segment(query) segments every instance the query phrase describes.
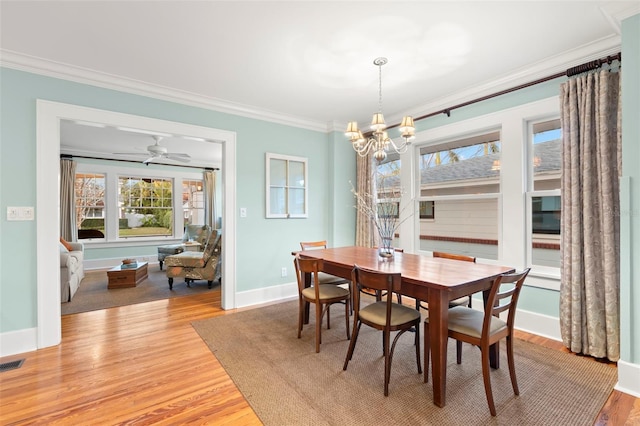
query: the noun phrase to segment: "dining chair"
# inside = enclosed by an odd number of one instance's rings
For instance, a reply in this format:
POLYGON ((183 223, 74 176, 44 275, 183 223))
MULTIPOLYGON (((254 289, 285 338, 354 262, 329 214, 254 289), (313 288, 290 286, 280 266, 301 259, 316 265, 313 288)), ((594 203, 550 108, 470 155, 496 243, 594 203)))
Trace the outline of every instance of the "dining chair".
MULTIPOLYGON (((477 258, 471 256, 455 254, 445 252, 433 251, 433 258, 443 258, 463 261, 475 263, 477 258)), ((449 309, 458 306, 466 306, 470 308, 472 307, 472 296, 468 295, 453 300, 449 302, 449 309)), ((462 341, 456 341, 456 350, 457 362, 461 363, 462 341)), ((419 310, 420 308, 428 310, 428 305, 423 304, 421 300, 416 300, 416 309, 419 310)))
POLYGON ((315 324, 315 339, 316 353, 320 352, 322 319, 326 313, 327 320, 327 329, 330 329, 330 306, 335 303, 344 302, 345 306, 345 316, 347 339, 350 339, 350 328, 349 324, 351 296, 349 290, 342 287, 331 284, 321 284, 319 281, 319 276, 318 272, 322 264, 322 259, 301 258, 298 254, 294 259, 294 263, 298 285, 299 295, 298 338, 301 338, 303 323, 304 312, 307 304, 314 304, 316 317, 315 324), (305 287, 304 273, 311 273, 313 277, 312 287, 305 287))
POLYGON ((421 317, 419 311, 393 302, 393 292, 399 292, 401 283, 401 274, 376 271, 361 268, 356 265, 352 271, 352 281, 357 290, 354 293, 355 304, 354 309, 354 331, 342 370, 346 370, 349 362, 352 358, 360 328, 364 324, 381 331, 383 336, 383 351, 385 363, 384 395, 388 397, 391 366, 394 350, 399 337, 405 332, 415 328, 415 338, 416 358, 418 373, 421 374, 419 327, 421 317), (382 300, 360 308, 360 290, 363 286, 381 291, 387 291, 382 300), (391 331, 398 331, 394 338, 393 342, 390 347, 391 331))
MULTIPOLYGON (((382 291, 375 291, 371 289, 363 288, 361 292, 366 294, 375 296, 376 297, 376 301, 380 301, 385 294, 387 294, 382 291)), ((397 299, 397 303, 402 304, 402 296, 400 293, 396 293, 397 299)), ((402 248, 393 248, 394 251, 398 253, 404 253, 404 249, 402 248)), ((376 246, 372 247, 372 248, 377 250, 379 248, 376 246)))
MULTIPOLYGON (((325 284, 340 285, 347 284, 350 293, 352 293, 352 286, 350 281, 341 277, 335 276, 321 271, 317 273, 321 284, 325 284)), ((301 249, 304 251, 312 250, 325 249, 327 248, 327 243, 325 239, 320 241, 300 242, 301 249)), ((351 303, 351 309, 350 313, 353 313, 353 297, 351 303)))
MULTIPOLYGON (((519 391, 516 378, 513 349, 513 333, 516 308, 521 288, 530 270, 528 268, 521 273, 503 274, 496 279, 493 284, 483 312, 464 306, 459 306, 449 309, 448 316, 448 337, 478 346, 481 351, 481 361, 485 392, 491 415, 496 416, 495 406, 491 386, 489 351, 491 345, 496 344, 505 337, 510 378, 515 395, 519 395, 519 391), (498 317, 503 312, 507 312, 506 321, 498 317)), ((430 346, 428 317, 424 325, 424 355, 425 359, 424 382, 428 382, 428 369, 430 346)), ((456 363, 461 364, 461 357, 456 363)))

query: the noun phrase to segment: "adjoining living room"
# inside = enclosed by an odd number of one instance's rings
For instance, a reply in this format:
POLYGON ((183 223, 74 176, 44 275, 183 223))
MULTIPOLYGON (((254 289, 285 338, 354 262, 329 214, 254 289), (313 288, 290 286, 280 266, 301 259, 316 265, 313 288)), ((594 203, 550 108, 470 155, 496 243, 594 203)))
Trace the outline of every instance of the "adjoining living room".
POLYGON ((219 168, 211 166, 220 164, 221 152, 220 145, 203 139, 133 128, 125 128, 81 121, 61 120, 61 139, 61 222, 62 234, 60 241, 61 311, 63 315, 195 294, 205 291, 220 291, 222 226, 220 185, 216 185, 219 168))

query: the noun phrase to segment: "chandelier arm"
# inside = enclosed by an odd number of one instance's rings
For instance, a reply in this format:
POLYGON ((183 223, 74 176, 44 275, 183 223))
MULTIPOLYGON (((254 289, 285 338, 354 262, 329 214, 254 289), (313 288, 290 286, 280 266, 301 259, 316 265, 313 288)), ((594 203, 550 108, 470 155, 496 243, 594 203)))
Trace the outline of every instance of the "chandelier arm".
POLYGON ((399 153, 400 154, 406 153, 410 144, 410 143, 405 141, 398 145, 393 139, 389 138, 389 140, 395 151, 399 153))

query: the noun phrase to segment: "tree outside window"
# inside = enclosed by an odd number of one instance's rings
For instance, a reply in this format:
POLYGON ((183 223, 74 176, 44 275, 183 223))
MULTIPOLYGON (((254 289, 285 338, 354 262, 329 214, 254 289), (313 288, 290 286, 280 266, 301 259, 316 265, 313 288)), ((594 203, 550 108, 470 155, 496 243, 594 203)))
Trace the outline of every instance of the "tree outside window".
POLYGON ((130 177, 119 177, 119 201, 120 205, 119 226, 118 237, 165 236, 172 236, 173 219, 172 179, 130 177))
POLYGON ((92 173, 77 173, 75 177, 75 183, 74 187, 76 203, 76 225, 78 230, 98 230, 105 233, 105 175, 92 173))

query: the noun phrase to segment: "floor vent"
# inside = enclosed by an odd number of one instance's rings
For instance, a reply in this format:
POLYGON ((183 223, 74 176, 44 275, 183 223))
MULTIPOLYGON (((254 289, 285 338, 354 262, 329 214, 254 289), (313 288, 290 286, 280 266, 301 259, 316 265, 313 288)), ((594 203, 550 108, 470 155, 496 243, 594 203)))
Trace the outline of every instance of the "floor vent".
POLYGON ((20 359, 20 360, 2 363, 0 365, 0 372, 8 371, 11 370, 16 369, 21 367, 24 361, 24 359, 20 359))

